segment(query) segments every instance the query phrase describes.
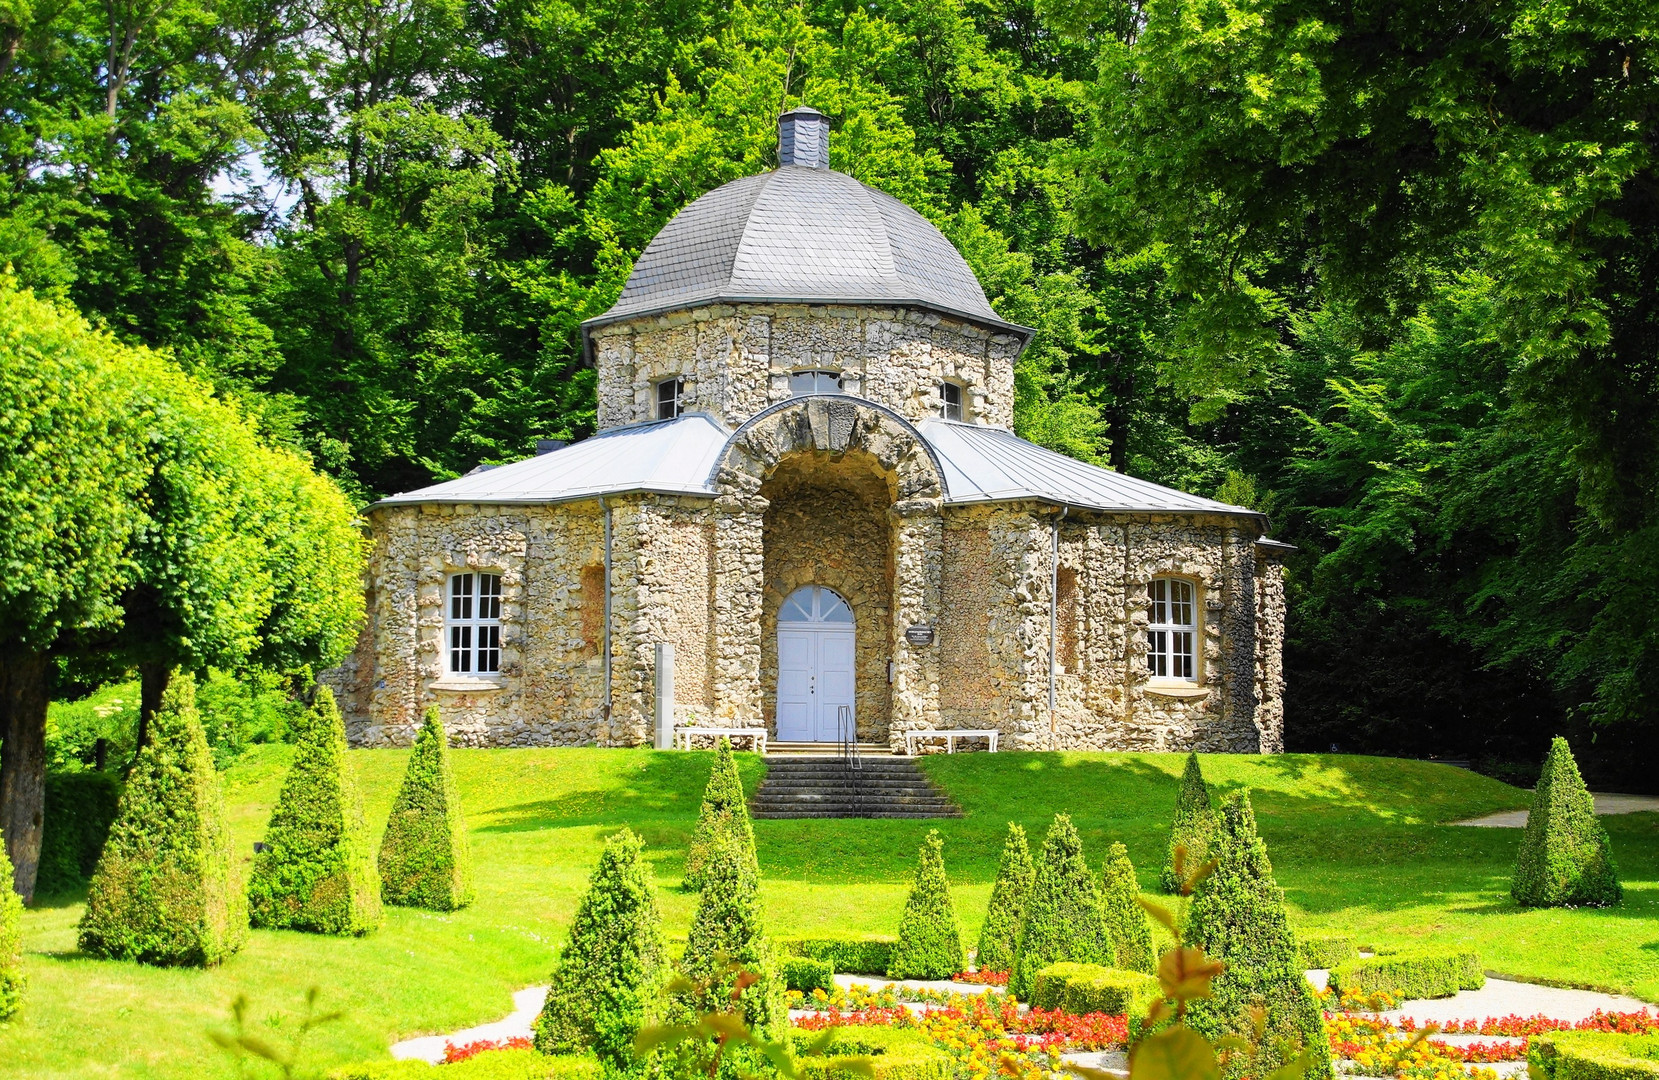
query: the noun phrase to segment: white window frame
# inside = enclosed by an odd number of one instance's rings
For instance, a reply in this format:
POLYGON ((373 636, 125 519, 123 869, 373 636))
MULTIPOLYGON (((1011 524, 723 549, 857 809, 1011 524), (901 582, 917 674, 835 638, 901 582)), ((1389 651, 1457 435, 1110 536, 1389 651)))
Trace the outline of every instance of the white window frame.
POLYGON ((1147 673, 1154 682, 1196 685, 1200 673, 1198 647, 1199 637, 1199 588, 1191 579, 1174 576, 1158 576, 1148 583, 1147 673))
POLYGON ((672 420, 682 415, 684 405, 685 381, 683 376, 675 376, 660 380, 653 384, 653 419, 658 420, 672 420), (664 390, 672 391, 665 398, 664 390))
POLYGON ((842 388, 842 373, 837 371, 822 369, 810 369, 791 372, 790 377, 790 397, 844 392, 842 388), (820 389, 815 385, 813 389, 807 390, 796 389, 795 380, 804 376, 812 376, 815 384, 822 378, 827 377, 834 380, 834 389, 820 389))
POLYGON ((454 677, 492 680, 500 677, 501 642, 501 573, 469 570, 449 574, 446 583, 445 608, 445 663, 448 674, 454 677))
POLYGON ((966 415, 964 405, 965 389, 961 384, 948 380, 942 380, 937 384, 938 406, 937 413, 940 418, 947 420, 963 421, 966 415), (951 400, 951 391, 955 391, 955 401, 951 400))

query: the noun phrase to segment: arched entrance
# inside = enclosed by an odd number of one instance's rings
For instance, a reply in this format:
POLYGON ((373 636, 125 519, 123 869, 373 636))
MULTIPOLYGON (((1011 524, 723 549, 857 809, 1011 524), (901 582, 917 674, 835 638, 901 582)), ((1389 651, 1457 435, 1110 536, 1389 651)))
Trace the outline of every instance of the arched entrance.
POLYGON ((784 601, 778 615, 777 644, 778 670, 776 722, 779 741, 831 742, 842 738, 841 719, 844 708, 849 734, 855 730, 855 681, 856 632, 852 611, 842 597, 828 588, 809 584, 796 589, 784 601))

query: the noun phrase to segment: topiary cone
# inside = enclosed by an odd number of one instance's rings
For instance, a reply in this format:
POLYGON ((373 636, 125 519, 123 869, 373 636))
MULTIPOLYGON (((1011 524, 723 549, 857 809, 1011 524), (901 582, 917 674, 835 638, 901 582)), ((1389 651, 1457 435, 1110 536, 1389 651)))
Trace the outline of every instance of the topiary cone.
POLYGON ((428 707, 382 838, 378 860, 382 900, 387 904, 445 911, 463 908, 474 899, 470 850, 458 792, 449 763, 446 734, 436 705, 428 707))
POLYGON ((681 970, 699 989, 678 995, 676 1004, 682 1020, 690 1021, 705 1014, 732 1011, 737 974, 732 965, 757 977, 736 999, 737 1011, 752 1033, 765 1040, 781 1037, 787 1024, 787 1012, 770 942, 766 936, 758 892, 758 879, 740 844, 728 834, 718 835, 704 870, 704 883, 688 934, 681 970))
POLYGON ((1609 836, 1595 815, 1593 799, 1583 781, 1566 740, 1556 736, 1545 759, 1519 851, 1512 883, 1512 896, 1524 906, 1602 906, 1619 903, 1623 891, 1611 853, 1609 836))
POLYGON ((1110 965, 1115 953, 1102 921, 1098 889, 1084 859, 1081 840, 1068 815, 1059 813, 1048 831, 1025 907, 1008 990, 1020 999, 1030 999, 1037 972, 1053 963, 1068 962, 1110 965))
POLYGON ((1185 876, 1189 875, 1209 858, 1209 844, 1216 827, 1216 820, 1209 792, 1196 753, 1188 753, 1174 812, 1166 862, 1159 882, 1167 895, 1179 893, 1184 884, 1175 868, 1176 850, 1185 847, 1185 876))
POLYGON ((119 802, 119 808, 90 883, 86 908, 79 925, 79 945, 89 955, 166 966, 214 966, 235 953, 247 939, 247 914, 234 872, 219 780, 196 707, 193 678, 183 673, 172 676, 159 709, 152 718, 148 742, 138 755, 119 802))
POLYGON ((759 872, 752 823, 749 817, 742 786, 729 741, 723 737, 718 742, 715 760, 706 786, 697 824, 687 856, 682 886, 689 890, 700 890, 704 884, 703 873, 720 838, 729 837, 738 844, 758 880, 759 872))
POLYGON ((22 957, 22 936, 21 927, 23 904, 12 884, 13 867, 5 851, 3 838, 0 838, 0 1020, 8 1019, 20 1010, 25 986, 25 978, 21 969, 22 957))
POLYGON ((299 930, 330 934, 359 935, 375 930, 381 922, 380 884, 365 825, 360 797, 346 764, 347 749, 343 722, 329 687, 319 686, 312 706, 304 718, 294 755, 267 829, 264 849, 256 856, 248 894, 254 927, 299 930))
POLYGON ((891 979, 947 979, 966 968, 960 926, 951 897, 942 857, 943 842, 936 830, 930 830, 919 852, 917 868, 887 973, 891 979))
POLYGON ((535 1026, 535 1047, 544 1054, 576 1054, 593 1051, 610 1072, 621 1072, 634 1063, 634 1038, 650 1016, 660 982, 665 946, 650 868, 643 856, 643 841, 629 829, 609 838, 575 913, 569 937, 556 962, 547 999, 535 1026))
POLYGON ((1248 1009, 1255 1004, 1265 1008, 1265 1029, 1255 1061, 1241 1054, 1228 1066, 1227 1075, 1265 1075, 1306 1049, 1313 1057, 1303 1080, 1325 1080, 1333 1075, 1322 1016, 1300 962, 1265 846, 1258 834, 1247 790, 1229 797, 1222 808, 1211 852, 1217 868, 1197 886, 1187 913, 1185 942, 1226 963, 1225 970, 1211 982, 1212 997, 1190 1001, 1187 1019, 1193 1028, 1211 1040, 1230 1034, 1251 1040, 1254 1035, 1248 1009))
POLYGON ((975 963, 980 971, 1011 971, 1022 916, 1035 873, 1023 827, 1011 822, 1005 841, 997 878, 994 884, 976 951, 975 963))
POLYGON ((1157 965, 1150 917, 1139 901, 1140 892, 1134 867, 1123 844, 1114 842, 1104 868, 1102 887, 1102 917, 1108 934, 1115 946, 1116 967, 1156 975, 1157 965))

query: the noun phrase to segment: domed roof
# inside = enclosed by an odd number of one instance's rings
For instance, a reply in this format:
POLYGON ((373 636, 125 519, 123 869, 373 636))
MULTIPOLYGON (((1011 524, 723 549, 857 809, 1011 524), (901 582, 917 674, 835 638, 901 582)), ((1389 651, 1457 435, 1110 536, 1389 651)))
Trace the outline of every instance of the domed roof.
POLYGON ((693 201, 663 228, 641 254, 618 301, 607 313, 584 323, 584 330, 633 317, 712 303, 796 302, 916 306, 962 317, 1028 338, 1033 331, 1003 321, 992 309, 974 273, 954 245, 926 219, 899 200, 828 168, 787 164, 774 171, 733 181, 693 201))

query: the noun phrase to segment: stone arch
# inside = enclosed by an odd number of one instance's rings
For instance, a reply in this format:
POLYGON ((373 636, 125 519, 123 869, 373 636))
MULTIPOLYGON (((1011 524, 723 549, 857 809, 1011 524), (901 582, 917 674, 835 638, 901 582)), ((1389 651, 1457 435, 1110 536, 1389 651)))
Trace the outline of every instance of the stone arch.
POLYGON ((888 481, 891 502, 942 498, 945 493, 942 466, 914 426, 889 407, 846 395, 817 395, 786 400, 757 413, 734 433, 711 474, 711 483, 722 495, 741 496, 755 495, 786 457, 800 452, 836 456, 856 453, 867 457, 888 481))

